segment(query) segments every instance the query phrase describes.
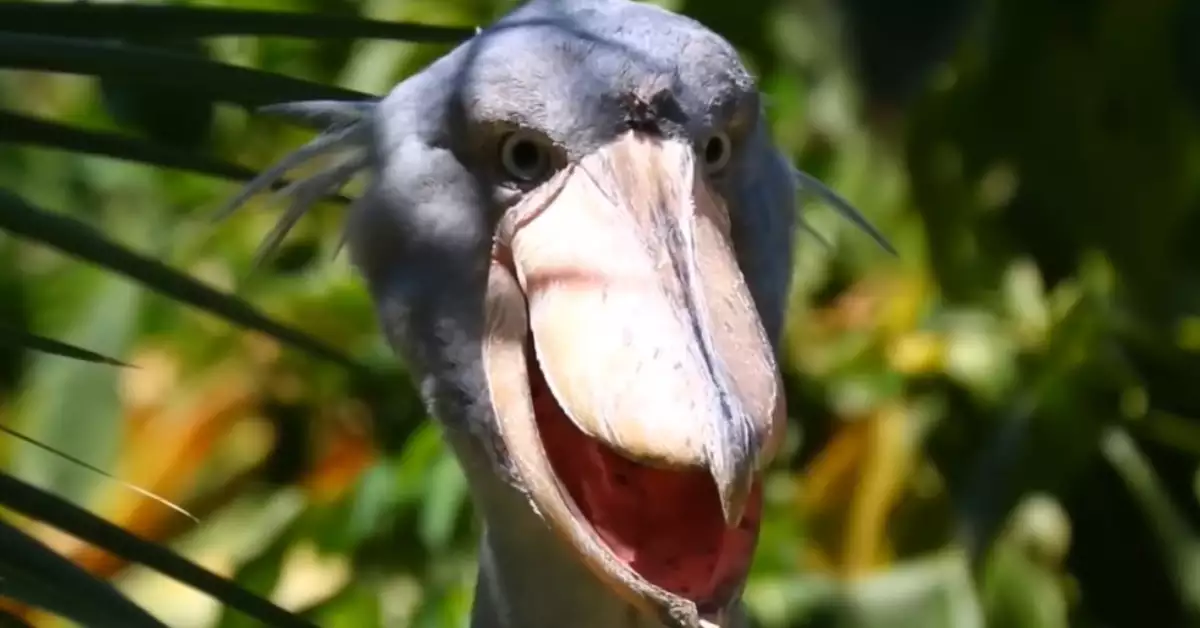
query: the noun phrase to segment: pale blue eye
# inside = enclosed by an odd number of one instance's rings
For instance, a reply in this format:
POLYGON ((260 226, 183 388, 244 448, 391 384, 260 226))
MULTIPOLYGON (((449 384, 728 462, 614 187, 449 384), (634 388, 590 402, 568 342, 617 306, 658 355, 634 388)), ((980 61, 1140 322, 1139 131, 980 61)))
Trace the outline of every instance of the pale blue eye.
POLYGON ((548 174, 550 167, 550 160, 549 149, 540 139, 528 133, 518 131, 507 135, 502 139, 500 154, 501 164, 506 174, 516 180, 524 182, 534 182, 542 179, 548 174))
POLYGON ((707 139, 702 148, 702 154, 705 164, 706 171, 712 174, 720 172, 729 162, 733 150, 729 136, 723 132, 716 132, 707 139))

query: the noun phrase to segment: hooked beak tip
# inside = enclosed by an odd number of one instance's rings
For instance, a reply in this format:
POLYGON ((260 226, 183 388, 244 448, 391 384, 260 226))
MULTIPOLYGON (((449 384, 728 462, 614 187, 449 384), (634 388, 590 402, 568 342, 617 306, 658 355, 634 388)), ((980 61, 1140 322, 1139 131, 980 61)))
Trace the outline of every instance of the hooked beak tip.
POLYGON ((715 452, 717 456, 710 456, 710 471, 716 486, 725 522, 728 527, 733 528, 740 525, 745 516, 756 475, 753 450, 744 448, 736 452, 731 448, 727 448, 723 451, 715 452))
POLYGON ((731 528, 739 526, 744 518, 749 495, 749 488, 743 489, 739 486, 734 488, 728 487, 720 487, 720 491, 721 505, 726 525, 731 528))

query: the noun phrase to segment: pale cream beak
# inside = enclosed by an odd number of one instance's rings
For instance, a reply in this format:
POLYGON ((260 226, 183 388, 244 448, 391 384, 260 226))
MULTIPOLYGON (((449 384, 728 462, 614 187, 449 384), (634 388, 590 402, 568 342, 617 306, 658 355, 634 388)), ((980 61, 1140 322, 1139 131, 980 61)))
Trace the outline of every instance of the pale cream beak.
POLYGON ((572 422, 583 432, 631 459, 654 466, 706 469, 715 482, 726 522, 733 526, 741 520, 754 479, 775 454, 783 435, 786 412, 781 382, 774 355, 734 255, 727 208, 699 171, 689 144, 630 132, 559 173, 504 216, 497 235, 497 260, 491 270, 487 308, 489 335, 484 354, 492 400, 507 448, 539 511, 551 526, 577 548, 590 568, 636 605, 680 626, 699 626, 694 605, 645 581, 613 556, 572 510, 570 498, 558 483, 539 440, 529 388, 525 348, 531 330, 538 363, 552 393, 572 422))

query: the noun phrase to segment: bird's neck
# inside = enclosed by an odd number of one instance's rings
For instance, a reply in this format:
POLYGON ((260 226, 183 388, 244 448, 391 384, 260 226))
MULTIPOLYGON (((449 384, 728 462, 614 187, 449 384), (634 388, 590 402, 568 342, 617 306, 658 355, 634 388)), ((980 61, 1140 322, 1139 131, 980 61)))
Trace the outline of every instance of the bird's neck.
MULTIPOLYGON (((636 610, 607 587, 581 563, 575 551, 562 539, 555 535, 533 509, 523 494, 498 476, 475 438, 450 430, 445 434, 467 477, 474 505, 484 524, 479 550, 479 569, 470 626, 476 628, 667 628, 661 622, 636 610)), ((722 628, 744 628, 747 623, 739 611, 732 624, 722 628)))
MULTIPOLYGON (((484 519, 484 531, 480 543, 478 576, 470 628, 666 628, 654 618, 638 612, 604 585, 586 569, 568 545, 554 534, 532 510, 522 494, 489 474, 485 477, 473 480, 476 506, 484 519)), ((740 615, 730 628, 745 627, 744 620, 740 615)))
POLYGON ((580 563, 566 543, 553 534, 534 513, 522 495, 493 476, 474 480, 475 503, 484 520, 484 530, 480 545, 478 574, 471 628, 657 628, 664 628, 659 622, 636 612, 625 602, 605 587, 580 563))

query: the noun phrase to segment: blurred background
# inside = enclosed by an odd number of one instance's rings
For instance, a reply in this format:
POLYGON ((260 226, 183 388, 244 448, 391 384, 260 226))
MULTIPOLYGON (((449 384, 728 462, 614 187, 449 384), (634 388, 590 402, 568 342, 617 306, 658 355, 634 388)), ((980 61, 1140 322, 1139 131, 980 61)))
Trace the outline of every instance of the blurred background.
MULTIPOLYGON (((784 358, 792 421, 788 445, 769 475, 767 515, 746 600, 759 627, 1200 627, 1200 143, 1200 3, 1193 0, 922 0, 662 0, 731 39, 762 82, 776 139, 797 164, 847 198, 882 230, 901 253, 893 258, 826 206, 806 202, 784 358)), ((283 211, 264 196, 226 222, 211 217, 238 185, 189 173, 26 144, 15 122, 0 117, 0 188, 98 228, 111 239, 245 300, 371 366, 374 376, 315 359, 26 239, 0 231, 0 326, 54 338, 132 363, 124 369, 31 352, 17 343, 0 343, 0 467, 326 626, 464 627, 474 585, 476 525, 459 469, 380 336, 367 295, 337 250, 344 205, 329 203, 303 220, 277 253, 255 268, 255 252, 283 211), (186 509, 198 522, 121 484, 138 486, 186 509), (112 473, 111 480, 13 433, 112 473)), ((0 70, 0 108, 23 116, 153 139, 159 144, 260 170, 309 137, 309 133, 131 75, 120 81, 42 72, 0 70)), ((251 37, 162 38, 135 42, 380 95, 452 45, 251 37)), ((198 592, 11 512, 4 517, 127 593, 173 628, 255 626, 198 592)), ((203 6, 297 11, 464 27, 487 24, 514 4, 498 0, 211 0, 203 6)), ((0 609, 35 626, 66 625, 13 600, 0 599, 0 609)))

